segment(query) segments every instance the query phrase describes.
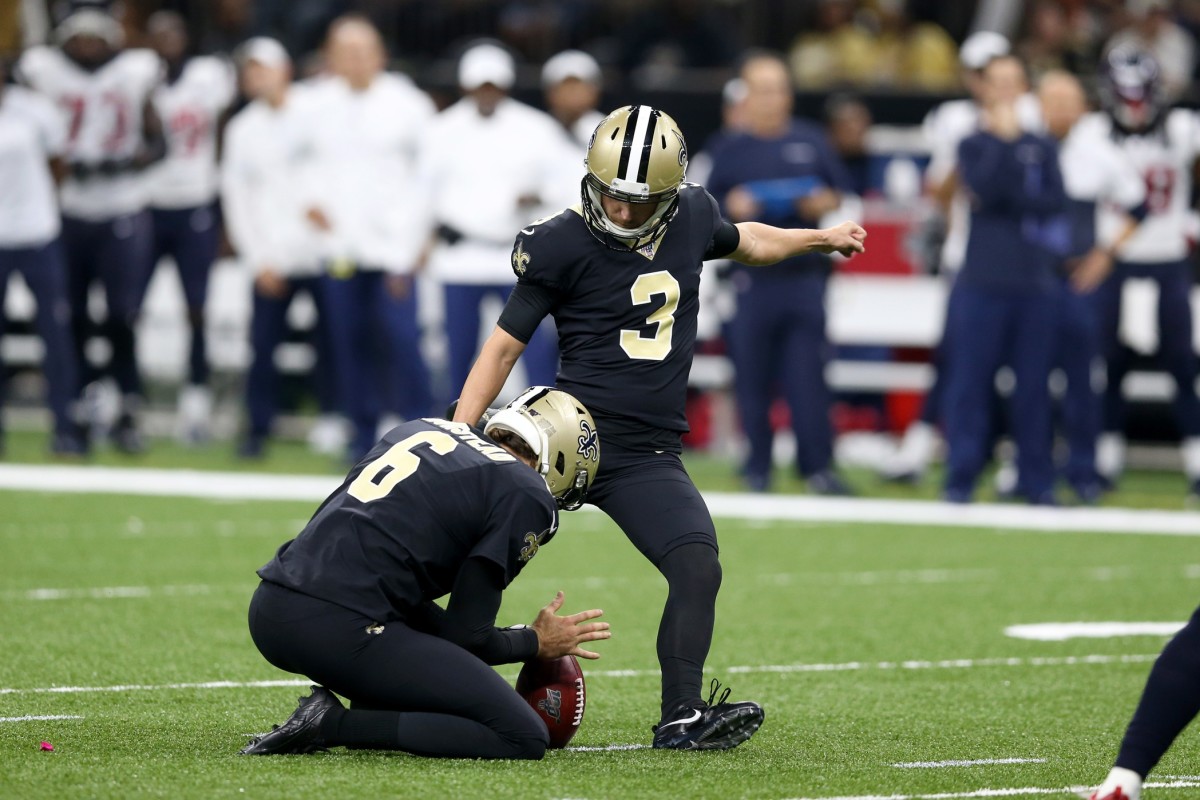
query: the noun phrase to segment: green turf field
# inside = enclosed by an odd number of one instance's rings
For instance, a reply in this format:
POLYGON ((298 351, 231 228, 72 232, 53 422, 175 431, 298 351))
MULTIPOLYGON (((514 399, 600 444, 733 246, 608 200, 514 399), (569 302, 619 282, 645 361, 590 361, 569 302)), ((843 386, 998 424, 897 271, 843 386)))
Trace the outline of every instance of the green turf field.
MULTIPOLYGON (((0 718, 73 715, 82 719, 0 722, 0 798, 75 797, 770 798, 913 795, 1083 785, 1104 776, 1162 636, 1033 643, 1004 636, 1008 624, 1072 621, 1183 621, 1200 596, 1200 541, 1190 537, 1078 534, 719 520, 725 576, 709 673, 766 708, 766 724, 749 743, 729 753, 553 752, 541 763, 436 762, 396 754, 336 751, 322 755, 252 759, 234 755, 249 735, 287 718, 300 687, 178 687, 182 684, 289 679, 260 658, 246 632, 245 611, 257 567, 308 518, 310 505, 0 491, 0 718), (1037 762, 936 768, 898 768, 896 763, 1029 758, 1037 762), (36 692, 49 687, 126 688, 107 691, 36 692)), ((527 622, 558 588, 566 590, 568 610, 602 606, 615 631, 599 662, 587 664, 589 703, 575 746, 646 745, 658 711, 654 637, 666 585, 604 516, 582 512, 565 517, 561 531, 507 593, 502 623, 527 622)), ((1163 777, 1200 774, 1200 744, 1193 729, 1159 767, 1163 777)), ((1200 781, 1187 788, 1150 788, 1147 798, 1200 798, 1200 781)))

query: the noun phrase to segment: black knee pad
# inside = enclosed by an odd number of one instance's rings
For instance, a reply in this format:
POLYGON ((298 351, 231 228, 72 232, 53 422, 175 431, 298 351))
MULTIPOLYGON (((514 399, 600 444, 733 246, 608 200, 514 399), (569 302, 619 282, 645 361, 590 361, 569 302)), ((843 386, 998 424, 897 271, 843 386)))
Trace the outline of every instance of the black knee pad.
POLYGON ((722 578, 722 570, 716 549, 706 544, 698 543, 689 543, 676 548, 667 554, 657 567, 667 580, 671 591, 683 590, 708 595, 715 595, 721 586, 722 578))

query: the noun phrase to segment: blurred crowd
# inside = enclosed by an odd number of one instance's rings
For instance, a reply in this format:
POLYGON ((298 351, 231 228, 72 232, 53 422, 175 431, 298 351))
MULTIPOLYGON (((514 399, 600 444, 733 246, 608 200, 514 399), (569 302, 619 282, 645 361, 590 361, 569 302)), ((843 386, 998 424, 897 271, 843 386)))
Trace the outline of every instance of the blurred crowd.
MULTIPOLYGON (((457 393, 519 265, 512 236, 530 222, 578 202, 582 158, 608 82, 651 89, 682 69, 717 69, 722 128, 706 141, 693 139, 691 179, 707 185, 729 219, 811 228, 832 215, 861 216, 861 198, 904 184, 874 175, 866 147, 872 112, 850 91, 881 88, 966 94, 932 110, 923 129, 931 160, 921 180, 947 231, 937 270, 953 284, 935 385, 922 415, 880 470, 890 479, 912 480, 928 468, 941 430, 947 446, 946 498, 968 501, 1001 435, 1017 443, 1007 492, 1033 503, 1055 502, 1061 476, 1079 501, 1093 503, 1119 479, 1124 462, 1121 375, 1129 368, 1117 337, 1123 283, 1137 278, 1158 284, 1160 355, 1178 387, 1175 404, 1188 479, 1200 494, 1200 425, 1190 307, 1191 172, 1200 143, 1192 114, 1169 109, 1192 88, 1200 1, 1037 0, 1027 3, 968 2, 970 13, 916 0, 815 0, 778 9, 788 21, 755 40, 778 50, 747 49, 735 34, 750 25, 727 5, 698 2, 297 2, 77 2, 30 14, 37 3, 0 3, 0 51, 10 55, 0 94, 0 301, 11 273, 20 273, 36 298, 55 453, 84 456, 100 435, 125 452, 142 451, 143 388, 136 352, 136 320, 155 269, 177 270, 193 335, 177 414, 179 438, 195 444, 210 438, 213 404, 204 332, 209 272, 222 251, 231 253, 254 280, 240 455, 254 459, 268 446, 281 398, 276 349, 289 337, 288 308, 303 294, 316 306, 314 390, 324 427, 316 446, 355 460, 373 445, 381 420, 438 414, 457 393), (445 364, 428 363, 420 306, 426 283, 436 287, 444 312, 445 364), (454 94, 427 94, 408 73, 438 60, 452 62, 454 94), (821 120, 794 119, 796 89, 836 89, 821 120), (113 425, 96 427, 96 387, 116 385, 121 400, 113 425), (536 66, 541 94, 536 107, 512 97, 520 75, 536 66), (992 15, 1016 38, 964 29, 992 15), (1056 404, 1047 387, 1052 372, 1068 375, 1067 398, 1056 404), (1071 447, 1055 464, 1055 430, 1071 447), (1015 376, 1015 388, 995 390, 1000 372, 1015 376), (1086 114, 1090 90, 1103 114, 1086 114)), ((834 466, 824 302, 832 259, 814 255, 771 269, 716 268, 735 303, 714 335, 734 365, 734 392, 747 452, 741 475, 752 491, 770 488, 779 397, 796 441, 795 469, 815 493, 848 493, 834 466)), ((547 323, 522 356, 528 384, 553 384, 557 364, 556 333, 547 323)))

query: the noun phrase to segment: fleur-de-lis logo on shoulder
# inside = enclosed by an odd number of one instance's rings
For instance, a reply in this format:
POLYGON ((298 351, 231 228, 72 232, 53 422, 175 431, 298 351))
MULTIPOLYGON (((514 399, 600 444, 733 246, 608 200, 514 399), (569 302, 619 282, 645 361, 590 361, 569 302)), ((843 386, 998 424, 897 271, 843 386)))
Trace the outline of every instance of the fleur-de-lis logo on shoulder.
POLYGON ((524 534, 523 539, 526 543, 520 552, 520 562, 527 562, 535 556, 540 547, 540 543, 538 534, 531 532, 524 534))
POLYGON ((598 454, 598 438, 597 433, 593 427, 585 420, 580 420, 580 427, 581 433, 578 439, 578 448, 577 452, 585 458, 590 460, 596 458, 598 454))
POLYGON ((512 266, 515 273, 520 276, 524 274, 531 260, 531 256, 523 250, 523 242, 519 241, 511 256, 512 266))

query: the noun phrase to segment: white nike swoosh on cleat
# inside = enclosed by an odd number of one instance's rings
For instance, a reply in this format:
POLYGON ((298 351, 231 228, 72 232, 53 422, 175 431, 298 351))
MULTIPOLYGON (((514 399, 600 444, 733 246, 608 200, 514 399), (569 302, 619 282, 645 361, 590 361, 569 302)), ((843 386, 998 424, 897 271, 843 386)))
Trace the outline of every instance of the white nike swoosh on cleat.
POLYGON ((533 228, 523 228, 520 232, 524 235, 533 235, 535 231, 533 228))
POLYGON ((659 730, 672 725, 687 725, 700 719, 702 715, 701 711, 697 709, 694 709, 690 717, 685 718, 666 723, 660 726, 659 730))

